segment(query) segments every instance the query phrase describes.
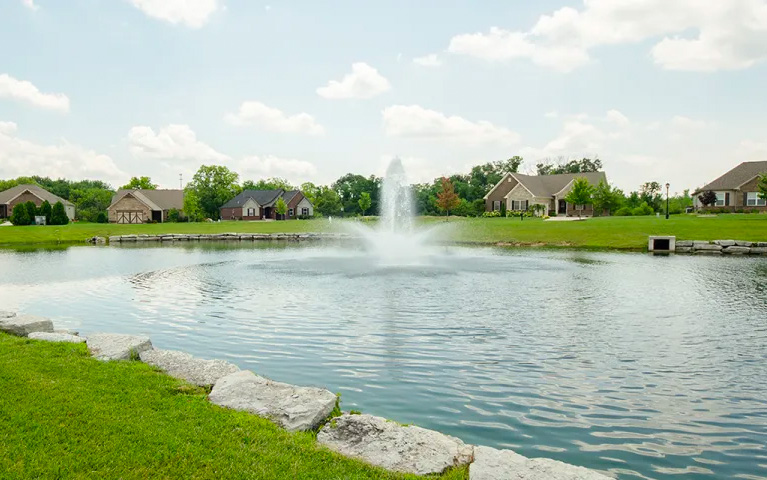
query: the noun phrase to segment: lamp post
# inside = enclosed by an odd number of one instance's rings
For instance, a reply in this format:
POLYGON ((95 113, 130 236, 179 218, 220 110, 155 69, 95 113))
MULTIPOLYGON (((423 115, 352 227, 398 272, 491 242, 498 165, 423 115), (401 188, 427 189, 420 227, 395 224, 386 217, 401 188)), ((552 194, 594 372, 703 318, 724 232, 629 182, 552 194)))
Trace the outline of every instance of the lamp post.
POLYGON ((666 188, 667 199, 666 206, 666 215, 665 217, 668 221, 669 217, 669 192, 670 184, 668 183, 667 182, 665 186, 666 188))

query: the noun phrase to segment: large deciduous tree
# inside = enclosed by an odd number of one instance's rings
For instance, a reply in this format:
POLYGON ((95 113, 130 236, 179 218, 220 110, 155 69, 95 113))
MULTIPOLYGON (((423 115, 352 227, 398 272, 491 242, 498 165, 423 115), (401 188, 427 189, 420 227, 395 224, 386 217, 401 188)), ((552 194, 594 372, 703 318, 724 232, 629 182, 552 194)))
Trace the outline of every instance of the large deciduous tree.
POLYGON ((248 180, 243 182, 242 189, 245 190, 277 190, 282 189, 287 191, 296 189, 285 179, 277 177, 270 177, 272 178, 262 179, 255 182, 248 180))
POLYGON ((436 205, 446 214, 446 219, 449 219, 449 212, 460 205, 461 200, 455 192, 453 184, 447 177, 443 177, 441 181, 442 189, 437 195, 436 205))
POLYGON ((342 214, 342 205, 340 197, 332 188, 325 186, 320 186, 315 195, 315 199, 314 203, 315 209, 319 214, 326 217, 339 216, 342 214))
POLYGON ((370 208, 372 203, 370 193, 366 192, 362 192, 358 201, 359 206, 362 212, 362 215, 365 216, 365 212, 370 208))
POLYGON ((579 173, 596 172, 602 170, 603 165, 599 158, 590 159, 588 158, 583 158, 580 160, 574 160, 566 161, 563 157, 556 160, 546 160, 536 165, 537 175, 546 175, 570 173, 579 173))
POLYGON ((124 189, 129 189, 152 190, 157 189, 158 185, 152 183, 150 177, 146 176, 140 177, 132 177, 128 184, 127 184, 119 188, 124 189))
POLYGON ((606 210, 610 215, 619 208, 624 198, 623 192, 601 180, 595 189, 594 188, 592 201, 594 208, 595 216, 597 212, 600 214, 606 210))
POLYGON ((577 208, 578 205, 587 205, 593 203, 594 188, 585 177, 579 177, 574 180, 573 185, 569 193, 564 197, 565 201, 576 206, 578 213, 579 219, 581 216, 581 210, 577 208))
POLYGON ((220 207, 237 195, 241 190, 238 184, 238 174, 229 170, 227 167, 219 165, 202 165, 194 175, 192 181, 186 186, 187 194, 192 193, 194 199, 197 201, 199 209, 205 216, 212 219, 216 219, 220 218, 220 207))
POLYGON ((382 179, 373 175, 367 177, 350 173, 343 176, 333 183, 331 187, 337 194, 342 204, 344 215, 356 215, 362 213, 359 203, 359 200, 363 192, 368 192, 371 197, 371 206, 369 207, 374 214, 379 210, 379 194, 382 179))

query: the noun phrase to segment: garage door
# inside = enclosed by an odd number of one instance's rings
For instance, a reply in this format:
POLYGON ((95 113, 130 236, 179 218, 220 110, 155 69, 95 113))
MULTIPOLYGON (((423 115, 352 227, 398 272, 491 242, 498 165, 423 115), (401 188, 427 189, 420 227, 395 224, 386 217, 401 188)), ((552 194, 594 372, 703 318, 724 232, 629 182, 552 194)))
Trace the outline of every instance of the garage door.
POLYGON ((135 224, 142 223, 142 212, 138 211, 117 211, 117 224, 135 224))

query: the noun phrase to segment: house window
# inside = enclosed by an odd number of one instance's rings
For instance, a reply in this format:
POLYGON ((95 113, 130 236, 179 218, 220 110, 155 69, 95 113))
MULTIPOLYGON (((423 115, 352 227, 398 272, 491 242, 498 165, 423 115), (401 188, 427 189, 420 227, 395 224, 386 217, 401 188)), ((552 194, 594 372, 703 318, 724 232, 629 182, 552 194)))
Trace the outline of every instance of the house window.
POLYGON ((747 203, 746 201, 747 206, 767 206, 767 199, 761 198, 759 196, 759 192, 748 192, 747 195, 747 203))
POLYGON ((715 206, 725 206, 726 204, 726 192, 716 192, 716 196, 717 198, 715 206))
POLYGON ((302 210, 302 216, 308 216, 309 214, 309 209, 307 207, 303 207, 302 210))
POLYGON ((294 209, 292 208, 291 207, 288 211, 288 215, 292 217, 293 215, 294 217, 294 209))
POLYGON ((501 209, 501 201, 493 201, 493 206, 492 210, 495 211, 500 211, 501 209))
POLYGON ((517 211, 523 211, 528 209, 529 200, 520 201, 522 200, 512 200, 512 210, 517 211))
POLYGON ((247 215, 247 216, 251 217, 255 216, 255 209, 253 208, 248 208, 247 215))

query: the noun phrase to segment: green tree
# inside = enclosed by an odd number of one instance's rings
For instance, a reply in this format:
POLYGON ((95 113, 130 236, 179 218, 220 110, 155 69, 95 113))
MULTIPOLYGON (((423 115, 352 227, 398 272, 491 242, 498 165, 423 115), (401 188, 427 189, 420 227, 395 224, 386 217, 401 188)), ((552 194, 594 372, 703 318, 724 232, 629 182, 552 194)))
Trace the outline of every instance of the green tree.
POLYGON ((662 210, 663 198, 661 193, 662 189, 661 185, 656 181, 644 183, 640 188, 640 201, 645 202, 656 211, 662 210))
POLYGON ((623 193, 619 190, 601 180, 593 192, 593 203, 595 215, 598 213, 600 214, 604 211, 608 211, 608 214, 611 214, 619 208, 623 198, 623 193))
POLYGON ((188 221, 193 222, 198 222, 204 220, 205 216, 200 206, 200 203, 195 191, 190 189, 187 189, 184 194, 184 200, 183 211, 188 221))
POLYGON ((170 222, 177 223, 181 221, 181 213, 178 209, 174 208, 169 209, 166 221, 170 222))
POLYGON ((715 192, 710 190, 708 190, 701 193, 698 198, 702 205, 707 206, 711 206, 716 204, 717 200, 717 196, 715 192))
POLYGON ((602 170, 603 165, 599 158, 592 159, 586 158, 579 160, 575 160, 565 161, 562 157, 556 161, 546 160, 536 165, 538 175, 546 175, 570 173, 579 173, 596 172, 602 170))
POLYGON ((99 212, 97 216, 96 221, 98 223, 108 223, 108 217, 106 213, 104 212, 99 212))
POLYGON ((62 202, 58 201, 53 205, 51 219, 51 225, 68 225, 69 221, 65 208, 62 202))
POLYGON ((30 220, 30 224, 35 224, 36 219, 35 218, 38 214, 38 208, 35 204, 35 203, 31 201, 28 201, 24 203, 24 207, 30 220))
POLYGON ((202 165, 194 175, 192 181, 186 186, 187 193, 193 192, 193 198, 197 201, 199 209, 206 217, 214 219, 220 218, 220 207, 240 193, 240 188, 238 184, 238 174, 229 170, 227 167, 218 165, 202 165))
POLYGON ((342 212, 342 205, 340 197, 332 188, 326 186, 322 186, 318 188, 314 203, 315 209, 320 215, 327 217, 330 216, 340 216, 342 212))
POLYGON ((455 192, 452 182, 447 178, 443 177, 441 181, 442 187, 441 191, 437 195, 437 205, 446 215, 446 220, 449 219, 449 212, 460 205, 461 200, 455 192))
POLYGON ((586 205, 591 204, 594 192, 594 188, 585 177, 579 177, 574 180, 572 188, 568 194, 563 198, 569 203, 575 205, 578 212, 579 219, 581 215, 581 210, 576 207, 579 205, 586 205))
POLYGON ((362 215, 365 216, 365 212, 369 209, 372 203, 370 194, 367 192, 362 192, 358 201, 359 206, 362 211, 362 215))
POLYGON ((318 191, 318 187, 314 183, 310 182, 305 182, 299 187, 304 196, 305 196, 314 206, 318 191))
POLYGON ((34 220, 30 218, 27 212, 26 205, 21 203, 14 206, 11 213, 10 220, 13 225, 20 226, 28 225, 34 220))
POLYGON ((42 202, 42 203, 39 210, 39 215, 47 217, 46 218, 46 224, 50 224, 51 220, 52 208, 51 204, 46 200, 42 202))
POLYGON ((75 204, 76 210, 76 215, 79 220, 89 222, 97 222, 100 213, 106 213, 111 201, 113 194, 111 190, 100 188, 72 188, 70 191, 70 201, 75 204))
POLYGON ((379 193, 382 179, 375 176, 366 177, 350 173, 341 177, 330 186, 338 195, 342 203, 344 215, 355 215, 363 213, 358 202, 363 192, 370 192, 371 200, 371 205, 370 209, 374 215, 377 213, 379 208, 379 193))
POLYGON ((764 172, 766 173, 760 175, 760 181, 758 185, 758 186, 760 193, 760 198, 767 200, 767 172, 764 172))
POLYGON ((128 184, 125 185, 119 188, 122 189, 131 189, 152 190, 157 189, 158 185, 152 183, 150 177, 146 176, 140 177, 132 177, 128 184))
POLYGON ((285 213, 286 215, 288 209, 287 205, 282 196, 278 198, 278 199, 275 206, 275 210, 278 215, 278 219, 285 219, 285 213))
POLYGON ((270 177, 272 178, 262 179, 256 182, 249 180, 245 181, 242 186, 242 190, 277 190, 282 189, 287 191, 296 189, 285 179, 277 177, 270 177))

